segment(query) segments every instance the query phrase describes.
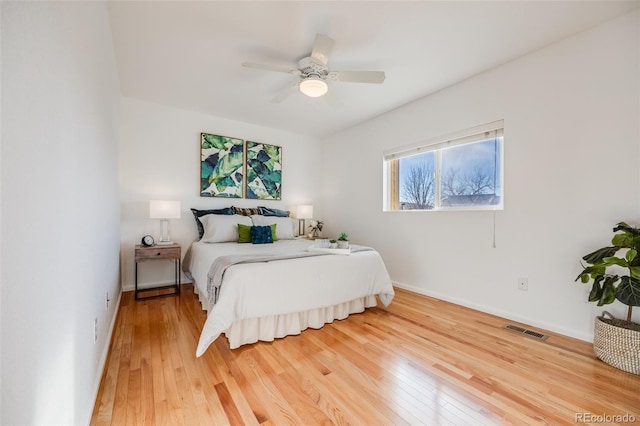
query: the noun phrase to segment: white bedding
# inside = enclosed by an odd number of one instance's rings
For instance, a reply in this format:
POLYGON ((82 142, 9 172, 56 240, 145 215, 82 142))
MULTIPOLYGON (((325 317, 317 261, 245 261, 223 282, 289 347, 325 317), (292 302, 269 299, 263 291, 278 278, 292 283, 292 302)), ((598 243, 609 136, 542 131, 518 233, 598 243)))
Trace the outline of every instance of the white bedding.
POLYGON ((387 306, 395 295, 388 273, 380 256, 376 251, 364 251, 347 255, 331 255, 234 265, 226 271, 220 291, 218 302, 214 305, 206 299, 207 291, 207 274, 214 258, 222 255, 279 253, 304 250, 313 243, 308 240, 280 240, 272 244, 261 245, 230 243, 193 243, 185 262, 185 270, 191 274, 204 309, 209 313, 201 334, 196 356, 201 356, 207 348, 222 332, 229 338, 231 348, 261 340, 269 340, 289 334, 296 334, 308 327, 318 328, 336 318, 345 318, 349 313, 360 312, 366 307, 375 305, 375 294, 387 306))

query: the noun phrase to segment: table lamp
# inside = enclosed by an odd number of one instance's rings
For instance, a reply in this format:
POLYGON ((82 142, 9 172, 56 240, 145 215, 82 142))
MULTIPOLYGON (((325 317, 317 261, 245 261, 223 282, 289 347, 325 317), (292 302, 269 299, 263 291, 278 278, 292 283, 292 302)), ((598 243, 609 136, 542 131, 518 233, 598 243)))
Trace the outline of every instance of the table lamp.
POLYGON ((149 217, 152 219, 161 219, 161 239, 156 243, 159 245, 168 245, 173 244, 170 238, 170 234, 169 219, 180 219, 181 207, 180 201, 156 200, 150 200, 149 209, 149 217))
POLYGON ((305 233, 305 219, 313 219, 313 205, 298 205, 296 211, 296 217, 299 221, 299 235, 304 237, 305 233))

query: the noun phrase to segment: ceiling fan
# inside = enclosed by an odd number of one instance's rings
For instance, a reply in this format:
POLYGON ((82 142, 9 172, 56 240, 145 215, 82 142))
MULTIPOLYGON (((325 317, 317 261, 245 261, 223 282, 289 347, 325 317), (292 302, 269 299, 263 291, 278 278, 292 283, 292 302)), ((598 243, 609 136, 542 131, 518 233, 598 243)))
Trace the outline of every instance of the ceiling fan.
POLYGON ((272 100, 272 102, 281 102, 297 89, 308 97, 320 97, 328 92, 328 81, 382 84, 385 79, 385 73, 381 71, 333 71, 328 68, 328 60, 334 45, 334 40, 324 34, 316 34, 314 44, 310 56, 302 59, 298 62, 298 68, 287 68, 248 62, 244 62, 240 65, 246 67, 291 74, 300 77, 298 81, 286 91, 272 100))

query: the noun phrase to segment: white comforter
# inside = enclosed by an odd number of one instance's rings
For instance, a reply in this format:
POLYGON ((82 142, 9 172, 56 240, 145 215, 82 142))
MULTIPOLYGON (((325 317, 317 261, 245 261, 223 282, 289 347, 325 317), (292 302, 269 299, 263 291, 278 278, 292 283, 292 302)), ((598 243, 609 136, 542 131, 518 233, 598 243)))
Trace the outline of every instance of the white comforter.
POLYGON ((184 268, 192 275, 203 306, 209 313, 201 334, 196 356, 201 356, 212 342, 222 333, 229 329, 234 321, 307 311, 331 306, 376 294, 384 305, 389 305, 394 295, 392 284, 384 264, 377 251, 364 251, 347 255, 331 255, 234 265, 226 271, 220 291, 218 302, 214 305, 206 299, 207 291, 207 274, 214 259, 218 256, 236 254, 259 254, 297 251, 306 249, 312 241, 298 240, 282 240, 266 245, 227 243, 193 243, 184 268))

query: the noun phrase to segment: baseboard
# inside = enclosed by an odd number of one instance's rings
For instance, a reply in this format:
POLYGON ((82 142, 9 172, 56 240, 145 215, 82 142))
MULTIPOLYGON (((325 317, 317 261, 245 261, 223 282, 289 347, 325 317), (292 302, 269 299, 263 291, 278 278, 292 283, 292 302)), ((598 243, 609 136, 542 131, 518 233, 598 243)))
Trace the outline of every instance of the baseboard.
POLYGON ((104 373, 113 335, 113 333, 118 315, 123 292, 122 290, 121 290, 116 301, 114 312, 105 341, 105 344, 103 348, 99 363, 98 373, 95 381, 96 385, 94 391, 94 404, 90 413, 88 421, 84 424, 91 424, 91 418, 95 409, 95 404, 98 402, 97 399, 102 379, 104 373))
POLYGON ((593 335, 579 332, 575 330, 568 329, 552 324, 519 315, 469 301, 448 296, 437 292, 433 292, 420 287, 415 286, 395 281, 392 281, 393 286, 406 290, 448 302, 507 319, 557 333, 566 336, 589 342, 593 342, 593 335))

